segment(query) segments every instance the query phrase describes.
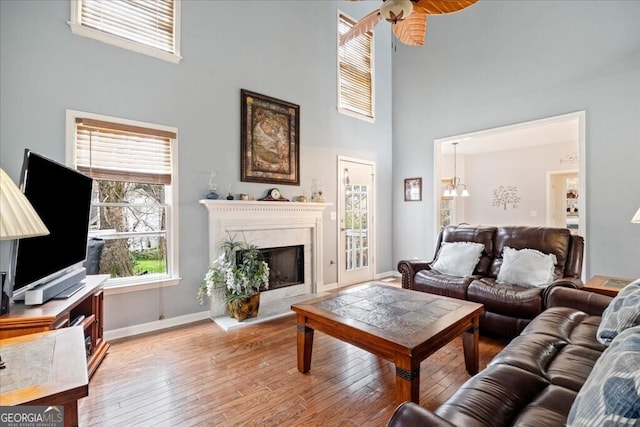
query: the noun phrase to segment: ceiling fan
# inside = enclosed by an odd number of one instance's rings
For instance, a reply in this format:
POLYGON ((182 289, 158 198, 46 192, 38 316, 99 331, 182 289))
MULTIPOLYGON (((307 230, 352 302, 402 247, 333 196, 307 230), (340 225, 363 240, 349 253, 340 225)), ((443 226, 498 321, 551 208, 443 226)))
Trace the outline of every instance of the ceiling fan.
POLYGON ((430 15, 452 13, 463 9, 477 2, 479 0, 383 0, 381 7, 371 12, 355 23, 353 27, 340 38, 341 46, 350 40, 373 29, 383 18, 391 23, 394 34, 402 43, 412 46, 420 46, 424 45, 426 26, 426 16, 430 15))

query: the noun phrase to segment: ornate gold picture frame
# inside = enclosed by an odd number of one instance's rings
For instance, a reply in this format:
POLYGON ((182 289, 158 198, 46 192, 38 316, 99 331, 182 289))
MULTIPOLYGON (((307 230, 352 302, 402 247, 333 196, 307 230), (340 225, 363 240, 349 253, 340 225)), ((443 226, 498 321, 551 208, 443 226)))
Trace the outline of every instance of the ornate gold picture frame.
POLYGON ((266 183, 300 185, 299 164, 299 119, 300 109, 299 105, 267 96, 241 89, 241 181, 266 183))

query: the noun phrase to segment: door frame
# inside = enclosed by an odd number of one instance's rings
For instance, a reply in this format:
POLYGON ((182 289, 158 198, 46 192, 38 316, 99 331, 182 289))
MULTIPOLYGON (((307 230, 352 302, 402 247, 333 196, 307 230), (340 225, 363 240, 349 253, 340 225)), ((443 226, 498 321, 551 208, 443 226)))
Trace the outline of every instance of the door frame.
POLYGON ((369 218, 369 262, 370 278, 367 280, 374 280, 376 270, 376 249, 377 245, 376 228, 376 165, 375 161, 368 160, 346 156, 337 155, 337 186, 336 190, 337 206, 336 236, 337 264, 337 287, 346 286, 343 282, 344 278, 343 269, 346 263, 341 241, 342 235, 341 227, 343 218, 344 210, 343 175, 344 166, 342 166, 342 162, 356 163, 371 167, 372 171, 372 186, 369 198, 370 211, 369 218))
MULTIPOLYGON (((440 206, 438 188, 441 176, 441 169, 442 145, 454 141, 463 141, 470 138, 538 126, 559 121, 575 121, 577 129, 577 165, 579 177, 579 229, 586 242, 588 234, 587 219, 588 212, 586 208, 588 195, 586 186, 587 181, 586 154, 586 110, 573 112, 504 126, 436 139, 433 141, 434 157, 434 198, 433 209, 434 213, 433 224, 435 236, 439 234, 438 220, 439 208, 440 206)), ((591 273, 588 267, 588 255, 585 250, 583 262, 583 277, 590 277, 591 273)))

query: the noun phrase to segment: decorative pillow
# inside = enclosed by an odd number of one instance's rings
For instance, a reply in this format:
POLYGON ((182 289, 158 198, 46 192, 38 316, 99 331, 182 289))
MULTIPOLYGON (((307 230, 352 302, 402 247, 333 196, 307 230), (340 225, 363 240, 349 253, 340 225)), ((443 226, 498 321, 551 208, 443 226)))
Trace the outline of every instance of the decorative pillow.
POLYGON ((498 282, 515 284, 523 286, 538 287, 545 287, 553 281, 554 268, 556 261, 556 256, 553 254, 545 254, 537 250, 527 248, 519 250, 506 246, 503 248, 503 262, 498 273, 497 278, 498 282))
POLYGON ((597 339, 601 344, 609 345, 616 336, 626 328, 632 327, 640 324, 640 279, 639 279, 623 287, 602 314, 602 319, 597 332, 597 339))
POLYGON ((567 427, 635 426, 640 425, 640 363, 640 325, 623 331, 612 341, 610 347, 605 350, 596 362, 591 372, 577 396, 569 412, 567 422, 567 427))
POLYGON ((445 274, 462 277, 468 276, 472 274, 480 258, 481 254, 484 249, 484 244, 472 242, 443 242, 440 249, 436 260, 431 267, 433 269, 445 274))

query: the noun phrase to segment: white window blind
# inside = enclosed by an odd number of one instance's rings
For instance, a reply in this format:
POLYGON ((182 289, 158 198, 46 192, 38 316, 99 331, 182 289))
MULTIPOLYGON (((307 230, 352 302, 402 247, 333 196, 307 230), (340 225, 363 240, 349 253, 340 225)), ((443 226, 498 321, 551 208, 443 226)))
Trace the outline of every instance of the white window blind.
POLYGON ((80 24, 107 33, 171 53, 176 53, 176 33, 174 0, 78 0, 81 2, 80 9, 80 24))
MULTIPOLYGON (((339 108, 343 109, 368 118, 374 119, 373 71, 373 32, 368 32, 353 39, 339 47, 339 108)), ((355 22, 344 15, 340 13, 338 27, 338 39, 352 27, 355 22)))
POLYGON ((76 123, 76 149, 77 169, 96 179, 161 184, 170 185, 172 176, 171 153, 171 140, 176 138, 176 133, 159 130, 83 118, 77 118, 76 123))

